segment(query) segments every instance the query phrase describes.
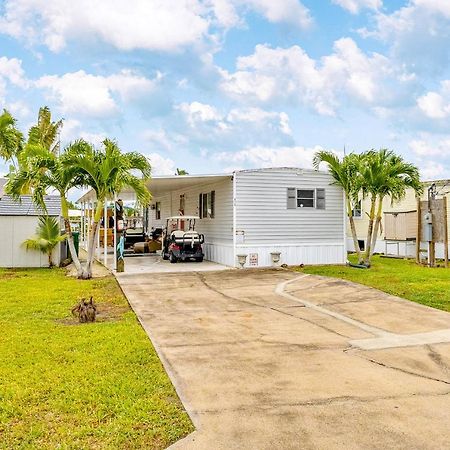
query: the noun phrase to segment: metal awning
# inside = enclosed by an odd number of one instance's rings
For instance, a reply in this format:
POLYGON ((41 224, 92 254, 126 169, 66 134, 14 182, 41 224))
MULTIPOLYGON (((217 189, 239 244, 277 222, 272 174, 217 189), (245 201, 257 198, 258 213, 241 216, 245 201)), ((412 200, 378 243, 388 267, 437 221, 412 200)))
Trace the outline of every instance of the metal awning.
MULTIPOLYGON (((213 174, 211 175, 190 175, 168 176, 156 176, 151 178, 147 184, 148 187, 153 196, 157 196, 171 191, 178 190, 209 182, 215 182, 232 178, 232 174, 213 174)), ((131 201, 135 200, 135 193, 130 189, 125 189, 116 195, 116 196, 124 201, 131 201)), ((95 191, 89 190, 75 202, 79 203, 96 200, 96 196, 95 191)))

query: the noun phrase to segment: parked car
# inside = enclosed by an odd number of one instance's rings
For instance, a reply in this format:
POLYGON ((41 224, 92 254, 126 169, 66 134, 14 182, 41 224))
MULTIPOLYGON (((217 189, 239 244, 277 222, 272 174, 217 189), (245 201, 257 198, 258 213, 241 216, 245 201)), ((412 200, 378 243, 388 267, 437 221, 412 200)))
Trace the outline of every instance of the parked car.
POLYGON ((200 218, 196 216, 173 216, 166 219, 166 224, 163 233, 162 258, 165 260, 170 260, 171 264, 179 261, 194 260, 198 262, 202 262, 204 257, 202 246, 204 242, 204 235, 198 233, 195 229, 195 221, 200 218))

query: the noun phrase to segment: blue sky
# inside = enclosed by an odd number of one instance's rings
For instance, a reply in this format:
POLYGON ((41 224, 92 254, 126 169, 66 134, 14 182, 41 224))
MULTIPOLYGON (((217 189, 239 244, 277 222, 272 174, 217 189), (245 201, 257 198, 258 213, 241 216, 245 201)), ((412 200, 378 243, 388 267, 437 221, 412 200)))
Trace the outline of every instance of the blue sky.
POLYGON ((319 149, 356 151, 384 147, 394 149, 419 166, 424 179, 450 178, 450 0, 129 0, 125 2, 117 0, 0 0, 0 106, 11 111, 25 132, 35 120, 39 106, 49 105, 55 118, 65 118, 61 138, 64 144, 82 136, 98 145, 104 137, 116 138, 123 150, 137 150, 149 156, 155 174, 172 174, 178 166, 192 173, 216 173, 243 168, 278 166, 310 167, 313 154, 319 149))

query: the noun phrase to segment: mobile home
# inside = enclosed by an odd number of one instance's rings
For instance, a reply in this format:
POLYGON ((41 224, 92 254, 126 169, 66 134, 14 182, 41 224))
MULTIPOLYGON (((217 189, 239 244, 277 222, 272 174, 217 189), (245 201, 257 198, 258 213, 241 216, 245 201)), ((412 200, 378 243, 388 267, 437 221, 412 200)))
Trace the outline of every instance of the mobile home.
POLYGON ((279 258, 278 264, 344 264, 346 260, 346 231, 343 196, 342 190, 332 184, 332 178, 328 173, 297 168, 273 168, 269 169, 243 170, 227 174, 154 177, 148 184, 153 196, 152 204, 148 212, 147 229, 162 227, 165 218, 176 214, 198 215, 197 230, 205 235, 204 253, 206 259, 230 266, 238 266, 239 255, 245 255, 245 267, 266 267, 274 265, 274 260, 279 258))

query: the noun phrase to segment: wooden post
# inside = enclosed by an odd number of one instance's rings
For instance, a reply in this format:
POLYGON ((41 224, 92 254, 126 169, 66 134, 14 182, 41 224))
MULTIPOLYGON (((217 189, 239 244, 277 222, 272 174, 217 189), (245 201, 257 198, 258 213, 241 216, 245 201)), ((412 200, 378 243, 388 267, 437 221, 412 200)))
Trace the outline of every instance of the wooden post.
POLYGON ((443 207, 444 211, 444 227, 445 225, 444 232, 444 262, 445 268, 448 268, 448 255, 449 251, 448 246, 449 245, 448 240, 448 226, 447 205, 447 198, 445 195, 443 198, 443 203, 444 203, 443 207))
POLYGON ((433 220, 431 237, 431 241, 429 243, 429 251, 430 255, 429 257, 430 267, 435 267, 436 265, 435 245, 436 229, 437 224, 435 223, 436 219, 435 209, 435 205, 431 199, 430 198, 428 205, 429 212, 432 214, 433 220))
POLYGON ((421 201, 419 197, 417 200, 417 227, 416 248, 416 264, 420 264, 421 260, 420 259, 421 235, 422 231, 422 220, 421 205, 421 201))

